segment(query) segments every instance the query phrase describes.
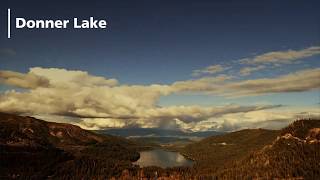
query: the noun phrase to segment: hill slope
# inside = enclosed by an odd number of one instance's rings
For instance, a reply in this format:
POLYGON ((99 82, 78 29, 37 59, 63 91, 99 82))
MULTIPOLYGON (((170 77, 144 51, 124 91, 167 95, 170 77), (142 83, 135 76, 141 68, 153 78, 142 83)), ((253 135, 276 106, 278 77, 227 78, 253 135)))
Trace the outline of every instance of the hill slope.
POLYGON ((217 177, 223 177, 229 179, 251 179, 255 178, 264 179, 285 178, 298 179, 320 179, 320 120, 301 120, 295 122, 282 130, 280 136, 269 145, 266 146, 260 150, 253 153, 243 160, 236 162, 217 173, 217 177))
POLYGON ((156 171, 159 176, 169 179, 271 179, 279 178, 294 179, 318 179, 320 175, 320 120, 300 120, 279 131, 259 129, 249 129, 206 138, 198 142, 187 145, 179 151, 196 161, 196 166, 189 168, 183 167, 164 169, 156 167, 140 168, 133 166, 131 162, 139 158, 137 151, 140 147, 131 141, 120 137, 96 134, 73 125, 48 122, 33 118, 0 113, 0 179, 109 179, 113 177, 131 177, 136 180, 145 177, 154 177, 156 171))
POLYGON ((24 117, 4 113, 0 113, 0 144, 1 148, 0 155, 0 179, 11 178, 34 179, 41 179, 51 177, 62 179, 68 179, 91 178, 95 177, 106 178, 119 175, 124 169, 132 168, 131 161, 139 159, 139 154, 137 153, 135 144, 123 138, 111 136, 107 136, 96 134, 92 132, 84 130, 77 126, 67 124, 48 122, 30 117, 24 117))
POLYGON ((242 158, 250 152, 257 150, 270 143, 276 138, 280 131, 271 130, 257 129, 247 129, 222 135, 206 138, 196 143, 188 145, 179 151, 192 159, 196 160, 196 167, 202 174, 211 173, 215 172, 217 168, 227 164, 232 161, 237 160, 242 158))
POLYGON ((184 148, 179 150, 197 161, 195 168, 176 168, 163 170, 158 168, 151 169, 145 168, 144 172, 152 175, 156 170, 160 176, 169 179, 267 179, 298 179, 315 180, 320 178, 320 120, 298 120, 282 130, 274 131, 259 129, 247 130, 243 130, 219 136, 207 138, 199 142, 190 144, 184 148))

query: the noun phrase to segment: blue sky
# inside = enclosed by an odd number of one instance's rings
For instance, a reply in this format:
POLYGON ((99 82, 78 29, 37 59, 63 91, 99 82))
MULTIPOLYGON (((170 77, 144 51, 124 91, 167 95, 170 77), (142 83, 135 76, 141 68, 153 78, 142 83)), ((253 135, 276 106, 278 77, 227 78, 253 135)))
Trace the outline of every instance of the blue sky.
MULTIPOLYGON (((191 71, 213 64, 225 63, 255 54, 261 54, 266 52, 293 49, 301 49, 319 44, 319 15, 318 10, 320 6, 317 1, 309 1, 305 3, 298 1, 270 1, 266 2, 244 1, 240 2, 230 1, 185 1, 185 3, 168 1, 156 1, 152 2, 142 1, 128 3, 112 1, 89 3, 63 3, 58 1, 53 3, 29 2, 3 2, 2 9, 3 14, 9 6, 14 16, 19 16, 31 18, 56 18, 85 17, 94 16, 108 20, 110 27, 106 30, 88 30, 78 31, 70 29, 66 30, 13 30, 12 39, 6 39, 6 27, 1 27, 1 48, 13 48, 17 52, 17 56, 2 59, 2 68, 27 72, 31 66, 52 67, 60 67, 70 69, 78 69, 85 70, 93 74, 114 77, 125 83, 140 83, 147 84, 157 82, 167 83, 188 78, 191 71)), ((5 24, 6 16, 1 16, 1 24, 5 24)))
MULTIPOLYGON (((235 81, 266 78, 274 78, 307 69, 320 68, 319 54, 298 58, 299 63, 292 63, 279 66, 264 65, 266 67, 247 76, 239 76, 239 70, 250 65, 238 62, 244 58, 253 58, 257 56, 272 52, 302 51, 311 47, 318 47, 320 43, 319 25, 320 19, 319 11, 320 5, 319 1, 279 1, 271 0, 266 2, 248 1, 180 1, 95 1, 84 3, 79 3, 58 1, 52 2, 30 1, 26 2, 10 1, 1 1, 0 34, 0 69, 23 73, 28 73, 31 67, 54 68, 85 71, 94 76, 117 79, 120 84, 137 85, 163 84, 168 85, 176 82, 199 78, 207 76, 213 77, 223 74, 234 76, 235 81), (107 30, 75 30, 71 29, 59 30, 23 30, 12 29, 12 39, 6 39, 6 27, 1 25, 6 24, 6 8, 11 8, 13 17, 23 17, 31 19, 70 19, 74 17, 87 18, 91 16, 108 20, 107 30), (192 76, 192 71, 204 69, 212 65, 219 65, 230 68, 215 74, 203 75, 196 77, 192 76)), ((245 105, 266 104, 279 104, 287 106, 309 106, 318 107, 320 97, 318 88, 299 92, 283 92, 272 94, 265 94, 235 98, 228 98, 216 95, 209 95, 197 92, 187 93, 174 93, 160 97, 156 104, 162 106, 186 105, 217 106, 231 104, 245 105)), ((9 89, 17 89, 22 88, 0 83, 0 90, 4 92, 9 89)))

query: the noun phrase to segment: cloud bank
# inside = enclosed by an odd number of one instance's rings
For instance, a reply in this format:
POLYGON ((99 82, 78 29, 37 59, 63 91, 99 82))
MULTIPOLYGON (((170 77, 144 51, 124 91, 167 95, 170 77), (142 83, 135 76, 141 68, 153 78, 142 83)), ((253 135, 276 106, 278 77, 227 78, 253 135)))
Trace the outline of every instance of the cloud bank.
MULTIPOLYGON (((228 98, 236 98, 246 96, 256 96, 269 94, 312 91, 320 89, 320 68, 305 69, 290 73, 267 78, 260 78, 239 80, 235 75, 215 74, 228 69, 219 65, 213 65, 201 70, 195 70, 193 75, 208 75, 203 77, 174 82, 170 84, 131 85, 121 84, 115 79, 92 75, 87 72, 54 68, 44 68, 38 67, 30 68, 29 73, 23 73, 11 71, 0 71, 0 84, 23 88, 23 91, 9 90, 0 93, 0 111, 21 114, 26 114, 44 118, 49 120, 73 123, 87 129, 102 129, 110 127, 153 127, 186 129, 195 131, 208 130, 235 130, 241 128, 250 128, 261 127, 268 128, 279 127, 296 118, 298 113, 303 114, 302 109, 291 112, 276 111, 285 107, 281 105, 250 105, 246 106, 236 105, 212 106, 208 107, 195 105, 185 106, 170 106, 162 107, 158 104, 161 97, 173 94, 185 94, 192 93, 217 96, 222 96, 228 98)), ((301 58, 319 54, 320 47, 311 47, 300 51, 272 52, 257 56, 246 61, 250 66, 240 69, 239 74, 243 76, 248 76, 253 72, 265 69, 267 63, 281 63, 286 64, 301 58)), ((305 111, 317 116, 320 114, 319 110, 305 111)))
POLYGON ((40 87, 48 87, 49 85, 49 81, 47 78, 40 76, 37 75, 31 72, 27 74, 20 73, 11 71, 0 71, 0 83, 18 87, 32 89, 40 87))
POLYGON ((135 85, 119 85, 116 80, 93 76, 81 71, 69 71, 64 69, 42 68, 31 68, 29 72, 25 74, 13 72, 2 71, 1 74, 4 83, 27 89, 27 91, 18 92, 13 90, 0 94, 0 107, 1 111, 23 114, 35 114, 33 115, 46 114, 57 115, 78 118, 82 120, 79 124, 83 127, 91 129, 98 128, 103 128, 111 126, 123 126, 135 124, 142 126, 167 125, 177 120, 186 123, 196 123, 214 117, 218 117, 227 114, 255 111, 265 109, 275 108, 279 106, 264 105, 254 106, 240 106, 234 105, 219 107, 179 106, 159 107, 157 103, 160 97, 176 92, 201 90, 203 87, 211 84, 223 82, 228 77, 221 77, 206 79, 201 79, 194 81, 177 82, 171 85, 159 85, 155 84, 147 86, 135 85))
POLYGON ((320 54, 320 47, 318 46, 313 46, 308 48, 299 50, 295 50, 279 51, 270 52, 256 56, 252 58, 247 58, 240 60, 244 63, 249 64, 290 64, 300 59, 318 55, 320 54))
POLYGON ((299 71, 289 74, 280 76, 273 78, 265 78, 252 80, 248 80, 237 82, 229 83, 224 86, 227 91, 228 92, 222 93, 227 96, 247 96, 260 95, 274 93, 278 93, 299 92, 315 90, 320 88, 320 68, 313 69, 308 69, 299 71))

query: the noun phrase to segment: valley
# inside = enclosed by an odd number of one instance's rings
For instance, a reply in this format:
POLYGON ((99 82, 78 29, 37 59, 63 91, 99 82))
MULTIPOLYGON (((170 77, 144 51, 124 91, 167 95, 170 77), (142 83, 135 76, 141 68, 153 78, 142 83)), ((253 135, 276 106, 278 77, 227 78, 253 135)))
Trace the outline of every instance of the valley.
POLYGON ((70 124, 48 122, 31 117, 19 116, 0 112, 0 120, 1 124, 0 133, 1 158, 0 175, 1 179, 111 179, 148 179, 153 178, 168 179, 242 179, 263 178, 267 179, 280 178, 291 178, 314 179, 320 176, 319 164, 320 154, 320 120, 300 120, 281 130, 247 129, 229 133, 210 132, 194 134, 190 132, 185 132, 157 129, 138 130, 134 129, 125 131, 124 130, 88 131, 70 124))

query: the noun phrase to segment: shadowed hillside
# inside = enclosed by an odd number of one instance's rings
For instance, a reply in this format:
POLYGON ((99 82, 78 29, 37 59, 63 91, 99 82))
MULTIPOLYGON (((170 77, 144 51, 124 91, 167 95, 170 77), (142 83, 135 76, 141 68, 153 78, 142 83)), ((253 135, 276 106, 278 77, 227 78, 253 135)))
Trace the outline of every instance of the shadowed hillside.
POLYGON ((74 125, 48 122, 33 118, 0 113, 0 179, 123 179, 148 179, 156 177, 164 179, 273 179, 277 178, 294 179, 318 179, 320 175, 320 120, 300 120, 279 131, 259 129, 248 129, 217 136, 206 138, 198 142, 189 144, 183 148, 177 150, 196 161, 196 165, 192 167, 176 167, 170 168, 148 167, 140 168, 131 164, 139 158, 137 151, 144 148, 124 138, 97 134, 82 129, 74 125))
POLYGON ((273 131, 260 129, 248 130, 243 130, 219 136, 207 138, 199 142, 188 145, 179 151, 184 153, 189 157, 196 160, 196 166, 192 168, 177 168, 162 170, 164 169, 143 169, 145 174, 151 174, 156 171, 159 172, 161 177, 168 179, 267 179, 296 179, 317 180, 320 176, 320 120, 298 120, 291 124, 287 127, 279 131, 273 131))
POLYGON ((251 179, 255 178, 264 179, 285 178, 310 179, 319 179, 320 175, 320 120, 301 120, 295 122, 282 130, 280 136, 269 145, 266 146, 260 150, 253 153, 243 160, 236 162, 217 173, 217 177, 223 177, 227 179, 251 179))
POLYGON ((183 154, 197 161, 196 166, 198 170, 202 173, 213 173, 217 168, 230 162, 242 158, 250 152, 261 148, 266 145, 271 143, 276 138, 280 131, 271 130, 257 129, 247 129, 222 135, 210 137, 203 140, 199 142, 188 145, 184 148, 180 150, 183 154))
POLYGON ((136 145, 125 139, 118 137, 99 135, 89 131, 84 130, 74 125, 48 122, 30 117, 17 116, 3 113, 0 113, 0 144, 1 148, 0 163, 0 175, 1 179, 11 178, 28 179, 41 179, 49 177, 60 179, 79 179, 85 177, 89 178, 96 177, 105 178, 120 175, 124 169, 129 169, 132 167, 131 162, 136 160, 140 157, 136 150, 136 145))

